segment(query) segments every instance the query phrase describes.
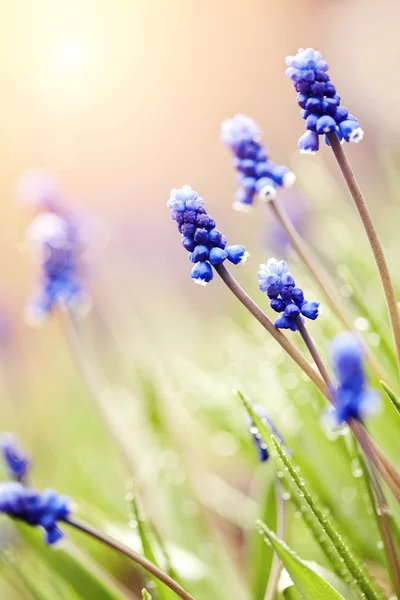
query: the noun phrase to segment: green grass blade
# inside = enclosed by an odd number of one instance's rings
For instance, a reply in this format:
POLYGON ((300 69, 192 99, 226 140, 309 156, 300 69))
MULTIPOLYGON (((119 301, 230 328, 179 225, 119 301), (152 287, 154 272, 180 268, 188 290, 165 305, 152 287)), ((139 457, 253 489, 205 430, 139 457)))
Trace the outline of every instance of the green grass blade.
MULTIPOLYGON (((250 545, 250 555, 249 559, 251 568, 252 596, 253 600, 264 600, 266 590, 273 560, 274 553, 273 548, 269 545, 265 544, 263 539, 256 533, 250 545)), ((267 524, 270 529, 276 532, 277 528, 277 499, 273 477, 270 477, 264 490, 264 497, 262 503, 262 511, 261 520, 267 524)))
POLYGON ((274 550, 289 574, 297 589, 305 600, 340 600, 344 600, 343 596, 336 591, 332 586, 313 570, 308 567, 283 541, 278 539, 276 535, 262 522, 258 520, 257 525, 266 542, 272 545, 274 550))
POLYGON ((152 600, 152 597, 146 589, 143 589, 142 592, 142 600, 152 600))
POLYGON ((399 415, 400 415, 400 398, 385 382, 381 380, 380 383, 390 400, 392 404, 396 410, 399 415))
MULTIPOLYGON (((163 566, 159 564, 159 560, 157 558, 159 555, 156 550, 155 545, 155 540, 150 527, 145 520, 140 502, 135 492, 131 491, 129 498, 130 505, 132 509, 132 515, 136 522, 144 556, 151 562, 161 568, 163 568, 163 566)), ((176 600, 176 594, 162 584, 161 586, 155 578, 151 578, 157 592, 157 597, 161 600, 176 600)))
POLYGON ((313 497, 301 476, 299 468, 295 464, 281 443, 254 411, 249 402, 240 391, 239 394, 250 417, 260 433, 264 442, 267 446, 270 455, 283 471, 284 480, 289 482, 293 501, 301 505, 300 509, 303 515, 308 515, 307 523, 313 521, 313 533, 320 531, 320 535, 316 538, 321 547, 330 557, 335 571, 348 583, 353 585, 360 597, 370 600, 383 600, 385 597, 374 581, 370 577, 366 568, 350 548, 349 543, 337 530, 337 526, 332 524, 319 504, 313 497), (342 562, 342 566, 339 570, 337 557, 342 562))
POLYGON ((73 581, 73 584, 82 598, 96 598, 96 600, 126 600, 128 596, 122 592, 110 576, 95 563, 82 550, 76 549, 71 542, 56 549, 48 547, 43 540, 39 533, 27 525, 23 524, 18 524, 18 530, 22 537, 37 556, 65 581, 70 585, 73 581))

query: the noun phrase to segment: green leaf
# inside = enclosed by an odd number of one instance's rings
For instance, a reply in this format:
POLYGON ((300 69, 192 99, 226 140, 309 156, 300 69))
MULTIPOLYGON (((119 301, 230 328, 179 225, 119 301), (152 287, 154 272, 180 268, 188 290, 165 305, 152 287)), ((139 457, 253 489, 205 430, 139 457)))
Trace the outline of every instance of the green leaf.
MULTIPOLYGON (((255 600, 264 600, 266 590, 272 565, 274 553, 272 547, 264 543, 263 539, 256 533, 250 547, 249 563, 251 567, 252 597, 255 600)), ((261 503, 263 508, 261 518, 263 522, 267 523, 268 527, 276 532, 277 524, 277 493, 275 489, 273 477, 270 475, 264 490, 264 498, 261 503)))
POLYGON ((251 419, 260 432, 263 441, 266 445, 271 458, 280 470, 282 478, 291 493, 291 497, 301 512, 305 520, 310 527, 317 541, 328 557, 338 575, 348 583, 353 585, 360 597, 370 600, 383 600, 385 597, 369 574, 362 561, 357 558, 348 541, 338 530, 337 526, 327 517, 325 512, 313 496, 300 475, 300 470, 289 455, 284 447, 263 421, 256 413, 249 402, 240 391, 237 391, 251 419))
POLYGON ((287 570, 297 589, 305 600, 344 600, 343 596, 338 592, 326 581, 310 568, 282 541, 262 522, 258 520, 257 526, 264 537, 267 543, 271 544, 277 555, 287 570))
POLYGON ((109 575, 104 571, 86 554, 81 550, 77 548, 69 540, 63 547, 51 548, 46 545, 40 534, 31 527, 22 523, 17 523, 18 531, 37 556, 65 581, 74 586, 82 598, 96 598, 96 600, 125 600, 129 595, 123 593, 109 575))
POLYGON ((152 597, 146 589, 143 589, 142 592, 142 600, 152 600, 152 597))
MULTIPOLYGON (((137 524, 137 529, 141 542, 144 556, 151 562, 160 568, 164 568, 159 563, 156 557, 160 554, 156 552, 155 540, 151 529, 148 525, 143 515, 143 511, 138 498, 134 491, 130 490, 129 499, 133 514, 137 524)), ((156 578, 152 578, 153 583, 157 592, 157 596, 162 600, 176 600, 176 596, 174 592, 159 582, 156 578)))
POLYGON ((400 397, 393 392, 393 391, 385 382, 381 380, 380 383, 390 400, 399 415, 400 415, 400 397))

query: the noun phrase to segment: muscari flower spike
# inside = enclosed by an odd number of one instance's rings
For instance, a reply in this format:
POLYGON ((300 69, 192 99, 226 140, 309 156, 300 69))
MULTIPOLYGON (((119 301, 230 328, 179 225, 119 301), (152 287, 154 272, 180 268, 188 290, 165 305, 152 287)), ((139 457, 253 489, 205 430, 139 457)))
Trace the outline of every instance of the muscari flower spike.
POLYGON ((319 316, 319 302, 308 302, 304 297, 303 289, 295 286, 295 282, 293 277, 289 271, 286 262, 282 261, 278 261, 274 258, 270 258, 266 264, 260 265, 260 270, 258 274, 259 285, 261 292, 266 292, 270 300, 270 307, 277 312, 282 314, 276 321, 274 326, 280 329, 289 329, 293 331, 297 330, 296 320, 302 316, 314 321, 319 316))
POLYGON ((47 212, 41 212, 33 221, 28 229, 28 240, 39 257, 42 270, 40 281, 37 290, 29 301, 25 313, 26 321, 32 325, 40 325, 56 306, 66 307, 81 314, 85 313, 90 306, 88 293, 82 276, 81 245, 78 228, 72 217, 65 213, 47 212))
MULTIPOLYGON (((247 423, 250 429, 253 439, 258 451, 259 462, 267 462, 269 458, 269 455, 266 444, 262 441, 262 437, 258 429, 255 425, 251 418, 248 415, 247 419, 247 423)), ((282 438, 277 430, 273 424, 270 418, 268 413, 264 407, 260 405, 254 405, 253 409, 261 420, 281 442, 283 442, 282 438)))
POLYGON ((337 390, 335 396, 335 417, 338 423, 347 422, 352 419, 361 420, 376 413, 379 406, 379 396, 368 386, 364 368, 364 352, 362 346, 356 336, 350 332, 344 332, 336 337, 333 341, 331 347, 331 361, 337 378, 338 384, 337 390))
POLYGON ((231 150, 234 156, 234 165, 239 173, 239 182, 240 188, 236 194, 233 208, 239 211, 246 212, 252 209, 256 193, 264 200, 270 200, 276 197, 276 188, 280 186, 291 187, 295 181, 295 176, 288 167, 277 165, 269 159, 268 154, 261 141, 262 137, 262 131, 253 119, 243 114, 239 114, 224 121, 221 128, 221 137, 226 146, 231 150))
POLYGON ((340 140, 357 143, 362 140, 364 133, 357 120, 345 107, 340 105, 340 98, 327 72, 329 67, 328 63, 322 59, 321 53, 310 48, 299 50, 295 56, 287 56, 286 61, 287 67, 286 76, 293 81, 297 93, 297 101, 301 109, 301 117, 305 119, 307 132, 298 141, 300 152, 314 154, 319 148, 319 136, 325 135, 325 141, 330 145, 325 134, 335 132, 340 140))
POLYGON ((243 246, 239 245, 227 246, 227 239, 216 227, 214 219, 208 214, 204 206, 204 200, 190 186, 186 185, 179 189, 173 189, 167 204, 169 208, 172 219, 176 221, 182 237, 182 245, 189 253, 189 260, 194 263, 191 273, 194 282, 204 286, 213 279, 213 266, 221 264, 227 259, 234 264, 245 263, 249 255, 243 246))
POLYGON ((43 492, 37 490, 23 485, 18 482, 13 481, 0 483, 0 512, 7 515, 12 518, 23 521, 29 525, 42 527, 46 533, 45 537, 47 544, 53 545, 65 536, 58 526, 58 522, 66 519, 70 516, 72 507, 72 502, 67 498, 58 495, 55 491, 48 489, 43 492))
POLYGON ((18 481, 22 481, 29 473, 32 463, 32 458, 23 448, 17 436, 11 433, 4 433, 0 435, 0 450, 10 476, 18 481))

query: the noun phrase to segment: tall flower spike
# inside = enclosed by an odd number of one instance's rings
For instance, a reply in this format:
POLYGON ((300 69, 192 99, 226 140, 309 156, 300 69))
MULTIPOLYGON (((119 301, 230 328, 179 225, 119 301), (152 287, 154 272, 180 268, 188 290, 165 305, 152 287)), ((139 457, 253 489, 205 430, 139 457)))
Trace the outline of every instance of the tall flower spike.
POLYGON ((227 246, 227 239, 216 227, 215 222, 205 209, 203 199, 190 186, 186 185, 179 189, 173 189, 167 204, 169 208, 172 219, 176 221, 182 237, 182 245, 189 253, 189 258, 194 264, 190 275, 196 284, 205 285, 213 279, 213 271, 212 266, 220 264, 227 260, 234 264, 245 263, 249 255, 243 246, 239 245, 227 246))
POLYGON ((333 341, 331 347, 331 359, 338 382, 338 387, 335 396, 335 415, 338 423, 346 422, 352 419, 362 420, 369 416, 376 413, 379 403, 379 397, 372 389, 368 387, 364 367, 364 353, 361 345, 355 335, 349 332, 344 332, 336 337, 333 341))
POLYGON ((52 490, 46 490, 42 493, 32 488, 24 487, 21 483, 15 482, 2 482, 0 485, 0 512, 14 518, 22 521, 32 526, 40 526, 46 531, 46 541, 50 546, 59 541, 64 535, 58 526, 58 522, 66 519, 71 515, 72 502, 67 498, 60 496, 52 490))
MULTIPOLYGON (((327 72, 329 68, 328 63, 322 59, 321 53, 310 48, 299 50, 295 56, 287 56, 286 61, 287 67, 286 76, 293 81, 297 93, 297 101, 301 109, 301 117, 305 119, 307 132, 300 138, 298 144, 301 152, 315 154, 319 147, 319 136, 334 132, 336 132, 340 140, 357 143, 362 140, 364 134, 357 120, 345 107, 340 105, 340 98, 327 72)), ((326 137, 325 141, 329 143, 326 137)))
POLYGON ((319 302, 308 302, 304 297, 303 289, 295 286, 294 278, 288 270, 287 264, 283 261, 278 261, 274 258, 270 258, 266 264, 260 265, 260 270, 258 274, 259 286, 261 291, 266 293, 270 299, 270 306, 277 312, 283 314, 275 321, 275 326, 280 329, 290 329, 295 332, 298 328, 295 321, 302 316, 314 320, 319 316, 319 302))
POLYGON ((273 199, 276 194, 276 188, 280 186, 291 187, 295 181, 295 176, 287 167, 277 165, 270 160, 267 152, 261 142, 262 132, 254 119, 242 114, 238 114, 232 118, 225 120, 221 128, 221 139, 232 152, 234 156, 234 165, 239 173, 239 188, 233 206, 236 211, 248 212, 253 206, 255 194, 259 194, 264 200, 273 199))
POLYGON ((89 298, 83 278, 81 254, 82 250, 78 224, 69 215, 55 212, 41 212, 33 221, 28 229, 27 236, 34 253, 38 256, 42 269, 41 278, 37 290, 28 303, 25 313, 26 321, 32 325, 40 325, 56 306, 67 307, 72 310, 82 313, 86 312, 90 305, 89 298))
POLYGON ((17 437, 11 433, 4 433, 0 435, 0 447, 4 461, 7 467, 10 477, 22 482, 29 472, 32 464, 31 456, 26 453, 17 437))

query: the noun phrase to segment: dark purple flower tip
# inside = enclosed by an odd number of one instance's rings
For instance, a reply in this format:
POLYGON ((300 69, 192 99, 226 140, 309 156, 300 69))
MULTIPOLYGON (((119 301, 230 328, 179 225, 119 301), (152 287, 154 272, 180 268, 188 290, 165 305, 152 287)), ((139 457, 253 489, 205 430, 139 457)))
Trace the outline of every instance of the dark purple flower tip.
POLYGON ((285 311, 286 306, 283 300, 279 298, 276 297, 271 299, 270 305, 273 310, 279 313, 281 313, 285 311))
POLYGON ((239 245, 233 245, 226 248, 227 257, 229 261, 236 265, 239 264, 243 264, 248 260, 249 254, 243 246, 239 245))
POLYGON ((345 140, 348 142, 358 143, 363 139, 364 133, 356 120, 352 120, 348 119, 340 122, 339 127, 340 132, 345 140))
POLYGON ((209 256, 209 250, 207 246, 202 245, 198 244, 193 251, 189 256, 190 256, 190 260, 195 263, 208 260, 209 256))
POLYGON ((20 481, 29 473, 32 463, 32 458, 23 448, 17 436, 11 433, 2 433, 0 436, 0 446, 5 463, 9 472, 10 476, 20 481))
POLYGON ((207 244, 209 240, 209 233, 207 229, 203 228, 197 228, 194 235, 194 241, 198 244, 207 244))
POLYGON ((215 265, 223 263, 228 257, 228 253, 224 250, 220 248, 216 247, 215 247, 210 250, 209 255, 209 261, 211 265, 215 265))
POLYGON ((289 329, 293 331, 297 331, 297 327, 293 319, 286 317, 288 316, 282 315, 275 322, 275 327, 279 329, 289 329))
POLYGON ((318 119, 316 126, 316 130, 318 134, 327 133, 329 133, 336 130, 336 122, 331 116, 325 115, 318 119))
POLYGON ((191 277, 194 281, 196 283, 203 286, 207 285, 213 278, 213 270, 209 262, 198 262, 193 266, 191 273, 191 277))
POLYGON ((312 320, 316 320, 319 315, 319 308, 320 304, 321 303, 313 301, 315 302, 308 302, 304 303, 301 307, 301 311, 302 315, 312 320))
POLYGON ((322 102, 320 98, 315 98, 311 97, 307 100, 305 108, 308 112, 309 113, 320 115, 322 111, 322 102))
POLYGON ((181 241, 183 246, 187 251, 192 252, 194 249, 196 245, 194 240, 193 237, 189 236, 183 236, 181 241))
POLYGON ((318 134, 314 131, 308 131, 302 135, 298 142, 298 146, 301 153, 306 154, 314 154, 318 151, 319 147, 319 138, 318 134))

